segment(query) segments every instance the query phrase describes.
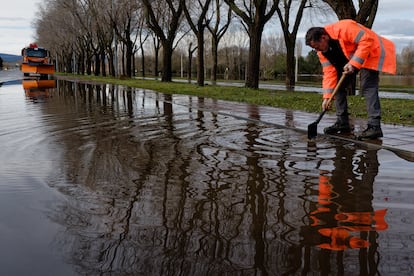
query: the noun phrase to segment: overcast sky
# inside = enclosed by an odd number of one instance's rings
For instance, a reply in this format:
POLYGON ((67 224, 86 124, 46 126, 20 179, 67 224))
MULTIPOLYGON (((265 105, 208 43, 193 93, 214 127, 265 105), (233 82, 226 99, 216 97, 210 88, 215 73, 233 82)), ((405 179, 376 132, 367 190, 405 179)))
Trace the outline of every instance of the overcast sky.
POLYGON ((33 41, 35 32, 33 27, 33 23, 37 10, 37 3, 40 1, 34 0, 4 0, 0 13, 0 53, 13 54, 19 55, 22 48, 33 41))
MULTIPOLYGON (((34 21, 38 7, 39 0, 9 0, 6 5, 4 2, 0 14, 0 53, 13 54, 19 55, 22 48, 34 40, 35 35, 34 26, 34 21)), ((379 0, 379 6, 373 29, 379 34, 391 39, 396 45, 398 54, 402 48, 406 46, 411 42, 414 43, 414 0, 379 0)), ((325 20, 325 22, 321 21, 319 25, 322 26, 326 23, 332 23, 325 20)), ((303 50, 305 53, 309 51, 305 45, 303 50)), ((305 32, 301 32, 298 36, 303 36, 305 32)), ((318 23, 318 20, 312 22, 313 24, 318 23)), ((335 18, 329 20, 335 21, 335 18)))

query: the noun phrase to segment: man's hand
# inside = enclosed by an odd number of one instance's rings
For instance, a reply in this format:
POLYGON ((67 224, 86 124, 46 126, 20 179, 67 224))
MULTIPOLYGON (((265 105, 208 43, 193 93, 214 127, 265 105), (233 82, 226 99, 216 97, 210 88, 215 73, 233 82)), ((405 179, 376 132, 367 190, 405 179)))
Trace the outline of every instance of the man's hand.
POLYGON ((322 105, 322 109, 325 110, 330 110, 332 105, 332 101, 330 101, 330 103, 329 100, 329 98, 325 98, 327 99, 323 99, 322 105), (329 103, 329 105, 328 103, 329 102, 329 103))
POLYGON ((351 64, 347 63, 343 68, 345 74, 351 74, 355 72, 355 69, 351 64))

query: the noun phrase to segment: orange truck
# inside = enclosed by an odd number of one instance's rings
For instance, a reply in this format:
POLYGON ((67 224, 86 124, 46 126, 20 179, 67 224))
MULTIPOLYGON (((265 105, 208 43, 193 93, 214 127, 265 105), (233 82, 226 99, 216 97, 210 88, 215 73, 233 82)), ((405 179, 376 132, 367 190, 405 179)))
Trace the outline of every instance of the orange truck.
POLYGON ((53 75, 55 71, 54 65, 51 61, 49 51, 41 47, 39 47, 34 42, 28 46, 22 49, 22 56, 23 60, 22 61, 21 70, 25 76, 31 76, 46 77, 49 75, 53 75))

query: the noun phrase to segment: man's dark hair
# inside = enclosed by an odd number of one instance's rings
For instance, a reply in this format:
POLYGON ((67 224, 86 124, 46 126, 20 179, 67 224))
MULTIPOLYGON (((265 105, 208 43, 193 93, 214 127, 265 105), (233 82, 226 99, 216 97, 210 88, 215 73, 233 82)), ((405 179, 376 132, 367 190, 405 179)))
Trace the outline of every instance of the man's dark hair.
POLYGON ((305 37, 305 41, 306 45, 310 46, 310 44, 312 41, 316 42, 320 40, 322 35, 323 35, 327 34, 326 30, 322 27, 311 27, 307 32, 305 37))

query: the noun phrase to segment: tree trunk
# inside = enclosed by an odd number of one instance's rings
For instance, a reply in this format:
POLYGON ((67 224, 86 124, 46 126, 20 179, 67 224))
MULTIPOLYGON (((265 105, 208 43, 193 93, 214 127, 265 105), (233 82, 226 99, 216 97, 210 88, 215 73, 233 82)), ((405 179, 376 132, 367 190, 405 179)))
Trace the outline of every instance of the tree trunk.
POLYGON ((287 49, 286 60, 286 77, 285 81, 286 87, 289 90, 294 90, 295 84, 295 41, 291 41, 291 39, 287 39, 286 42, 287 49))
POLYGON ((65 65, 64 65, 66 70, 64 71, 68 73, 72 73, 74 72, 73 69, 74 64, 73 63, 72 55, 68 55, 64 60, 65 60, 65 65))
POLYGON ((128 34, 128 39, 126 45, 126 73, 127 77, 131 78, 132 76, 132 69, 133 51, 133 43, 130 39, 128 34))
POLYGON ((366 0, 360 8, 360 9, 356 17, 356 21, 364 25, 369 28, 372 28, 377 11, 378 7, 378 0, 366 0))
POLYGON ((172 56, 173 50, 171 46, 167 43, 163 43, 163 65, 161 81, 164 82, 171 82, 172 80, 172 56))
POLYGON ((86 62, 86 67, 87 67, 86 69, 87 75, 91 75, 92 73, 92 62, 90 56, 88 56, 86 62))
POLYGON ((125 75, 125 46, 126 45, 122 44, 121 51, 121 66, 122 70, 120 75, 125 75))
POLYGON ((213 62, 211 74, 211 80, 213 85, 215 85, 217 80, 217 76, 218 60, 218 43, 217 39, 213 36, 212 41, 212 56, 213 62))
POLYGON ((192 71, 192 54, 193 52, 191 46, 192 48, 192 43, 190 43, 188 51, 188 60, 187 73, 187 77, 188 83, 191 83, 192 71))
POLYGON ((259 24, 259 26, 252 26, 249 31, 250 35, 250 44, 248 62, 247 74, 246 78, 245 87, 257 89, 259 85, 259 81, 260 59, 261 46, 262 30, 263 26, 259 24))
POLYGON ((115 77, 115 73, 114 60, 114 56, 113 51, 110 51, 109 54, 108 64, 109 66, 109 72, 110 76, 115 77))
POLYGON ((188 75, 187 73, 188 78, 188 82, 191 83, 192 73, 192 59, 194 51, 198 48, 197 47, 193 48, 192 47, 192 43, 190 43, 188 50, 188 68, 187 66, 188 75))
POLYGON ((204 31, 202 30, 199 31, 197 35, 197 42, 198 40, 197 47, 197 56, 198 54, 197 61, 197 85, 200 86, 204 86, 205 75, 204 68, 204 31))
POLYGON ((145 48, 141 47, 141 54, 142 58, 141 63, 142 77, 145 78, 145 58, 144 49, 145 48))
POLYGON ((323 2, 327 3, 332 9, 338 17, 340 19, 347 19, 345 18, 355 19, 356 17, 356 12, 354 4, 353 5, 353 0, 340 0, 342 1, 334 0, 323 0, 323 2))
POLYGON ((103 49, 101 52, 101 70, 102 76, 106 77, 104 76, 108 75, 106 73, 106 69, 105 56, 106 58, 105 52, 103 49))
POLYGON ((154 56, 155 54, 154 61, 154 75, 157 79, 158 77, 159 68, 158 70, 159 59, 159 48, 156 47, 155 50, 154 56))
POLYGON ((100 55, 97 51, 94 56, 95 56, 95 67, 94 74, 95 76, 99 76, 100 75, 101 63, 100 55))
POLYGON ((167 5, 166 7, 170 8, 164 12, 168 15, 166 17, 170 18, 168 25, 168 30, 167 34, 164 33, 164 29, 160 26, 160 22, 154 12, 152 5, 152 1, 146 0, 141 0, 145 7, 147 18, 149 26, 156 35, 162 42, 163 50, 163 72, 161 80, 163 82, 172 82, 172 55, 174 48, 173 46, 178 28, 180 24, 180 20, 183 10, 183 5, 185 2, 181 0, 176 2, 172 0, 164 0, 167 5))
POLYGON ((135 62, 136 58, 135 56, 136 52, 134 51, 133 51, 132 55, 131 59, 132 57, 131 63, 132 63, 131 67, 132 65, 132 76, 135 77, 136 77, 136 66, 135 62))

